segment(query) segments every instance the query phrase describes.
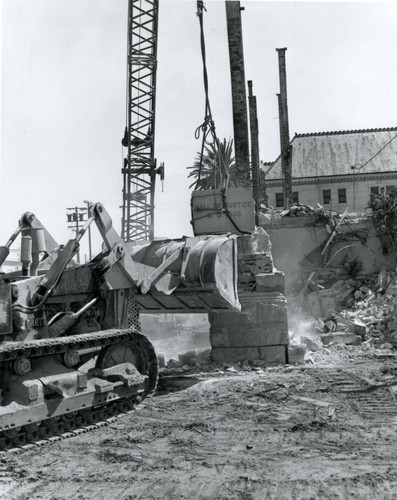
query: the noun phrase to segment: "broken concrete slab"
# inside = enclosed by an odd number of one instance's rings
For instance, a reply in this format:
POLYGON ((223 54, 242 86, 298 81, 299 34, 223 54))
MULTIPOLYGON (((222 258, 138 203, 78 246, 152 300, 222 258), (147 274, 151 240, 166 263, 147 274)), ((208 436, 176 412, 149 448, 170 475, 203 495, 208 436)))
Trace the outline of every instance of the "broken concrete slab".
POLYGON ((300 338, 301 344, 303 344, 309 351, 316 352, 322 350, 323 346, 323 345, 320 339, 313 339, 306 337, 302 337, 300 338))
POLYGON ((367 328, 365 324, 359 320, 355 319, 353 324, 349 325, 348 330, 349 332, 354 333, 361 336, 363 338, 364 338, 367 332, 367 328))
POLYGON ((322 334, 320 337, 324 345, 329 345, 333 343, 351 345, 360 345, 362 341, 361 336, 354 334, 356 333, 344 332, 333 332, 331 333, 322 334))

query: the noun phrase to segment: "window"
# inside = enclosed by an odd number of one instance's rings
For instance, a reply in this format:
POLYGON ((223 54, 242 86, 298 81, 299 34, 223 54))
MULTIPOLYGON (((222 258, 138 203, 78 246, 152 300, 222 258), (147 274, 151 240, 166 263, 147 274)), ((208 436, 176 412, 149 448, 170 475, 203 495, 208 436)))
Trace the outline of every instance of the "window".
POLYGON ((376 195, 380 194, 379 193, 379 186, 373 186, 370 188, 371 194, 376 195))
POLYGON ((276 193, 276 207, 283 207, 284 205, 283 193, 276 193))
POLYGON ((338 190, 338 202, 341 203, 346 203, 346 190, 345 188, 341 188, 339 189, 338 190))
POLYGON ((385 187, 380 187, 380 193, 383 194, 385 193, 385 187))
POLYGON ((388 185, 390 186, 386 186, 386 193, 391 193, 395 188, 395 186, 393 185, 388 185))
POLYGON ((295 204, 299 204, 299 192, 292 192, 292 202, 295 204))
POLYGON ((328 190, 323 190, 323 204, 330 204, 331 202, 331 190, 326 189, 328 190))

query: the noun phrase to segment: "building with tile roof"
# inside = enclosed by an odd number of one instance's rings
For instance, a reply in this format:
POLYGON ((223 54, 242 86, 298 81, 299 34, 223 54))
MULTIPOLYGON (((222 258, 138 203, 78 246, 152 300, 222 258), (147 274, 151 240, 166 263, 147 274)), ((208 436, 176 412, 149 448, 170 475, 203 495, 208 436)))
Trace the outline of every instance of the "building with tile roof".
MULTIPOLYGON (((397 184, 397 128, 389 128, 300 134, 296 134, 291 142, 292 184, 293 198, 295 202, 317 206, 318 202, 327 209, 343 212, 347 207, 350 212, 364 212, 367 206, 370 194, 386 191, 397 184)), ((281 158, 279 156, 274 162, 262 163, 261 167, 266 185, 266 194, 268 198, 268 205, 277 208, 282 208, 284 204, 283 199, 281 158)))

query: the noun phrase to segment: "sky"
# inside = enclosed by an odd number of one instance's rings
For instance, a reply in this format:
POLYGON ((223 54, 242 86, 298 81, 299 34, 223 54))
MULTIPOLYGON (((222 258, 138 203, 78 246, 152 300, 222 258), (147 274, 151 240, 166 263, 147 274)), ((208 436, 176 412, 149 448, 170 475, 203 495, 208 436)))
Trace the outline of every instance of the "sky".
MULTIPOLYGON (((0 245, 5 243, 15 228, 22 213, 31 210, 61 244, 74 234, 66 228, 66 207, 84 206, 83 200, 101 201, 112 216, 115 228, 120 231, 122 195, 122 156, 121 139, 125 128, 126 96, 127 0, 2 0, 1 53, 2 57, 1 102, 0 245)), ((277 48, 286 47, 287 82, 290 134, 397 126, 397 59, 395 55, 397 3, 363 2, 270 2, 259 0, 241 1, 246 80, 252 80, 258 104, 260 159, 271 162, 278 156, 280 148, 277 99, 279 84, 277 48)), ((192 235, 190 220, 190 193, 186 167, 193 163, 200 146, 193 133, 204 117, 204 97, 198 21, 195 0, 160 0, 159 21, 155 157, 166 165, 164 192, 158 180, 155 205, 155 237, 177 237, 192 235)), ((220 139, 233 137, 230 78, 224 1, 207 0, 204 20, 211 107, 220 139)))

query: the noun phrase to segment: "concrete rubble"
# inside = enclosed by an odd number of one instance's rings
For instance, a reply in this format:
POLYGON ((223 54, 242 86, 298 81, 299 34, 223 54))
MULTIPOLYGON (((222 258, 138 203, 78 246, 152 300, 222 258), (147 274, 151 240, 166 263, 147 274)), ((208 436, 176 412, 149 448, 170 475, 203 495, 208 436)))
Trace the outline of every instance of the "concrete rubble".
POLYGON ((365 277, 365 279, 350 279, 344 282, 340 281, 335 282, 331 287, 320 292, 314 292, 322 303, 322 310, 325 310, 324 305, 331 306, 322 317, 315 317, 318 312, 318 303, 311 309, 314 301, 307 300, 302 309, 302 297, 296 296, 289 301, 294 304, 292 317, 301 317, 306 321, 307 333, 295 334, 294 329, 294 321, 290 321, 291 328, 290 337, 290 363, 296 362, 301 363, 314 362, 317 354, 325 353, 336 346, 340 349, 350 349, 360 345, 366 346, 391 356, 397 347, 397 308, 396 304, 397 288, 397 273, 383 270, 379 274, 365 277), (321 300, 326 296, 333 298, 327 302, 321 300))

